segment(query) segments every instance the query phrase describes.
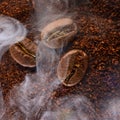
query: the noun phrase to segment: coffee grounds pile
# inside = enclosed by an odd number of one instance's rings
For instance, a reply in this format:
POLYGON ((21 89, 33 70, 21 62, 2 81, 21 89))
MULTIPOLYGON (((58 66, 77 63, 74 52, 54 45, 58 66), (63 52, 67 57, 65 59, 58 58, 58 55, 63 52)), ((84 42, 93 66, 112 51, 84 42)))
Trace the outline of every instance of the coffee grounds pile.
POLYGON ((118 0, 90 0, 92 3, 92 8, 93 6, 92 12, 93 12, 105 18, 108 17, 106 18, 110 18, 114 20, 118 20, 119 22, 120 16, 120 1, 118 0))
MULTIPOLYGON (((75 86, 71 87, 66 87, 62 85, 60 85, 58 89, 57 88, 55 97, 63 96, 67 94, 76 94, 81 93, 90 99, 93 103, 97 105, 97 103, 98 103, 106 98, 118 97, 119 96, 120 80, 120 27, 119 16, 120 12, 118 12, 120 9, 119 4, 120 0, 116 0, 117 2, 112 1, 108 0, 110 2, 104 2, 105 0, 99 0, 102 1, 98 3, 94 1, 96 0, 91 0, 90 4, 86 6, 87 5, 82 5, 77 6, 72 9, 72 6, 69 11, 73 11, 77 13, 75 17, 74 16, 74 20, 77 24, 79 30, 70 48, 69 46, 67 50, 68 51, 72 49, 80 49, 84 51, 88 55, 89 59, 88 68, 86 73, 83 79, 80 83, 75 86), (110 7, 111 4, 115 6, 110 7)), ((9 51, 7 51, 4 55, 0 64, 0 81, 4 96, 6 99, 9 95, 9 91, 16 85, 18 85, 24 80, 24 76, 28 73, 33 73, 35 72, 35 68, 31 69, 32 68, 25 68, 16 63, 11 57, 9 51)), ((5 0, 0 2, 0 12, 3 14, 11 16, 16 18, 21 21, 25 21, 26 18, 27 20, 31 11, 31 5, 26 1, 28 0, 5 0)))
POLYGON ((9 15, 7 16, 13 17, 17 19, 18 19, 23 22, 24 21, 26 21, 29 16, 30 16, 30 12, 32 12, 33 11, 32 4, 30 1, 32 0, 3 0, 1 1, 0 2, 0 14, 9 15), (27 15, 28 17, 26 17, 27 15))

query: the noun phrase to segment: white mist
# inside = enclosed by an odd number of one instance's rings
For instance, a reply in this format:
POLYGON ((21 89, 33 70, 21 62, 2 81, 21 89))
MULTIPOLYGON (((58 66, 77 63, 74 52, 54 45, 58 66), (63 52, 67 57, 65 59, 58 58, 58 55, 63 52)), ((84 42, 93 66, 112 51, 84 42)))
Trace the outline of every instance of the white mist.
POLYGON ((2 15, 0 15, 0 59, 4 53, 4 52, 8 50, 9 46, 15 44, 15 43, 20 41, 24 39, 26 37, 27 31, 25 27, 24 27, 22 23, 21 23, 17 20, 11 17, 6 16, 2 15))
MULTIPOLYGON (((105 111, 101 111, 102 115, 101 114, 101 118, 99 118, 100 114, 96 112, 93 105, 89 100, 89 99, 82 95, 71 95, 58 98, 59 104, 55 107, 52 99, 53 93, 58 87, 61 84, 56 75, 56 67, 58 62, 60 58, 60 54, 59 54, 54 50, 47 48, 40 42, 38 42, 38 50, 36 54, 37 56, 36 62, 37 68, 36 66, 37 72, 34 74, 27 74, 24 81, 18 86, 15 86, 13 90, 11 90, 10 102, 8 108, 13 109, 14 109, 14 114, 12 114, 12 116, 5 114, 5 108, 3 99, 2 92, 0 92, 0 119, 3 120, 21 120, 19 119, 26 120, 100 120, 119 120, 120 112, 120 103, 119 101, 120 99, 111 101, 108 105, 105 111), (103 114, 106 113, 106 115, 103 114)), ((66 10, 62 13, 53 6, 56 1, 60 4, 61 0, 49 0, 35 0, 35 9, 36 13, 35 13, 37 21, 34 25, 35 25, 36 29, 39 31, 48 23, 54 20, 62 17, 67 16, 66 11, 66 10)), ((21 27, 24 32, 21 31, 14 35, 15 34, 13 34, 15 30, 13 29, 13 33, 9 33, 12 35, 11 38, 5 38, 4 41, 0 38, 0 50, 3 50, 3 47, 11 45, 23 39, 26 35, 26 30, 25 30, 22 25, 21 27), (22 39, 17 39, 15 38, 19 36, 23 36, 22 39)), ((69 2, 68 0, 63 0, 67 9, 68 6, 69 2)), ((4 35, 8 34, 8 31, 6 31, 4 35)), ((9 22, 6 24, 9 26, 9 22)), ((13 28, 11 28, 7 30, 9 30, 9 31, 13 28)), ((2 33, 0 30, 0 34, 2 33)), ((0 25, 2 24, 1 22, 0 25)))

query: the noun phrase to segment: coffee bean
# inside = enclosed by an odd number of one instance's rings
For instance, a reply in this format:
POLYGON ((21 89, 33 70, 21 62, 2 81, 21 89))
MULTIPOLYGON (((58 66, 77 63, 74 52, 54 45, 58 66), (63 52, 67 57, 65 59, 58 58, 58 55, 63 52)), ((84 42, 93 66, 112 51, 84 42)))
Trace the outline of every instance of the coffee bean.
POLYGON ((35 61, 36 57, 36 53, 37 47, 36 43, 35 43, 31 40, 27 38, 22 41, 15 44, 10 47, 10 53, 12 57, 16 62, 25 67, 35 67, 36 65, 36 59, 35 61))
POLYGON ((58 79, 61 80, 62 83, 66 86, 73 86, 77 84, 83 78, 87 68, 88 64, 88 57, 86 53, 84 51, 75 49, 76 50, 72 50, 67 53, 63 56, 59 62, 57 69, 57 71, 58 79))
POLYGON ((54 21, 50 23, 45 27, 42 29, 41 34, 41 38, 43 42, 47 47, 52 48, 58 48, 66 46, 68 43, 69 41, 70 43, 71 39, 72 41, 77 32, 77 27, 76 23, 74 23, 72 19, 68 18, 61 18, 63 19, 59 19, 54 21))

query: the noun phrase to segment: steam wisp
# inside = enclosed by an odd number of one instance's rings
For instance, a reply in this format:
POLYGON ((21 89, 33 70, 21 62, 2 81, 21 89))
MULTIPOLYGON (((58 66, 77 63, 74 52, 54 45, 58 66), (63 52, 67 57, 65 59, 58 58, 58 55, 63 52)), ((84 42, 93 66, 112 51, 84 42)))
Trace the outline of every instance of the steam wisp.
POLYGON ((0 88, 0 120, 2 120, 3 116, 5 113, 5 108, 6 110, 5 106, 2 93, 2 90, 0 88))
POLYGON ((8 49, 10 45, 14 45, 13 44, 22 40, 26 37, 27 31, 25 27, 24 27, 22 23, 21 23, 17 20, 11 17, 6 16, 2 15, 0 15, 0 58, 1 58, 4 52, 8 49))
POLYGON ((88 99, 81 95, 69 95, 71 96, 66 96, 62 98, 60 98, 57 100, 58 104, 58 105, 55 106, 53 110, 46 111, 43 115, 41 119, 42 120, 94 120, 96 118, 96 114, 91 103, 90 103, 88 99))
MULTIPOLYGON (((88 98, 82 95, 73 95, 65 96, 61 97, 56 100, 52 99, 54 98, 54 93, 57 88, 61 84, 56 75, 56 67, 60 58, 60 54, 62 49, 58 53, 55 49, 51 49, 46 47, 38 40, 38 49, 36 55, 36 62, 37 68, 36 66, 37 72, 34 74, 27 74, 24 80, 19 86, 15 86, 11 92, 11 94, 9 104, 7 107, 10 111, 14 109, 14 113, 10 116, 6 113, 6 107, 4 103, 3 98, 2 92, 0 90, 0 119, 3 120, 58 120, 111 120, 119 120, 120 112, 120 106, 119 97, 117 101, 115 100, 111 100, 108 105, 103 111, 101 108, 101 113, 96 112, 95 110, 95 106, 90 102, 88 98)), ((39 31, 48 23, 59 18, 71 16, 68 15, 66 11, 69 5, 69 0, 35 0, 35 12, 37 20, 36 24, 35 25, 39 31), (54 4, 61 4, 61 2, 65 3, 65 8, 66 10, 62 13, 57 9, 54 6, 54 4)), ((24 39, 27 33, 25 27, 19 22, 13 18, 12 18, 5 16, 0 16, 0 51, 1 55, 3 54, 5 50, 7 50, 9 46, 15 43, 24 39)))
POLYGON ((16 106, 24 115, 25 113, 26 119, 30 119, 30 120, 38 118, 42 117, 41 116, 41 112, 44 112, 40 109, 44 109, 48 104, 51 100, 51 96, 53 92, 58 86, 60 83, 56 76, 52 74, 55 74, 55 61, 57 64, 56 60, 58 60, 58 57, 55 51, 53 50, 50 51, 50 49, 45 48, 41 42, 39 44, 39 48, 37 54, 37 73, 32 75, 28 75, 26 76, 24 81, 21 85, 17 87, 17 85, 11 92, 11 105, 9 106, 16 106))

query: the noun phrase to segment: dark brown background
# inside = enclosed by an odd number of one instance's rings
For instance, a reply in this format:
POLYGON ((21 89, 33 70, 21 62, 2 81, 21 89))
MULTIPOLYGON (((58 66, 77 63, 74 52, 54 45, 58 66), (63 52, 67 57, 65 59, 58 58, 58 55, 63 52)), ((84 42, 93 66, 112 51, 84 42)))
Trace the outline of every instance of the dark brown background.
MULTIPOLYGON (((89 58, 89 62, 87 71, 82 81, 77 85, 73 87, 69 88, 60 85, 57 91, 57 96, 61 96, 63 95, 72 93, 77 94, 81 93, 90 99, 96 106, 101 104, 105 99, 109 99, 111 98, 120 96, 119 92, 120 88, 120 0, 91 0, 90 4, 80 4, 73 7, 71 3, 69 12, 76 12, 74 19, 78 26, 79 31, 72 44, 73 45, 66 50, 78 48, 85 51, 89 58)), ((2 60, 0 64, 0 81, 3 92, 4 98, 9 98, 9 91, 16 85, 20 84, 24 80, 24 76, 28 73, 34 73, 36 68, 30 69, 32 68, 25 68, 16 63, 11 57, 8 50, 3 56, 2 60)), ((34 13, 34 9, 32 8, 32 4, 25 0, 2 0, 0 3, 0 14, 8 15, 17 19, 21 21, 21 22, 29 27, 31 17, 34 13)))

